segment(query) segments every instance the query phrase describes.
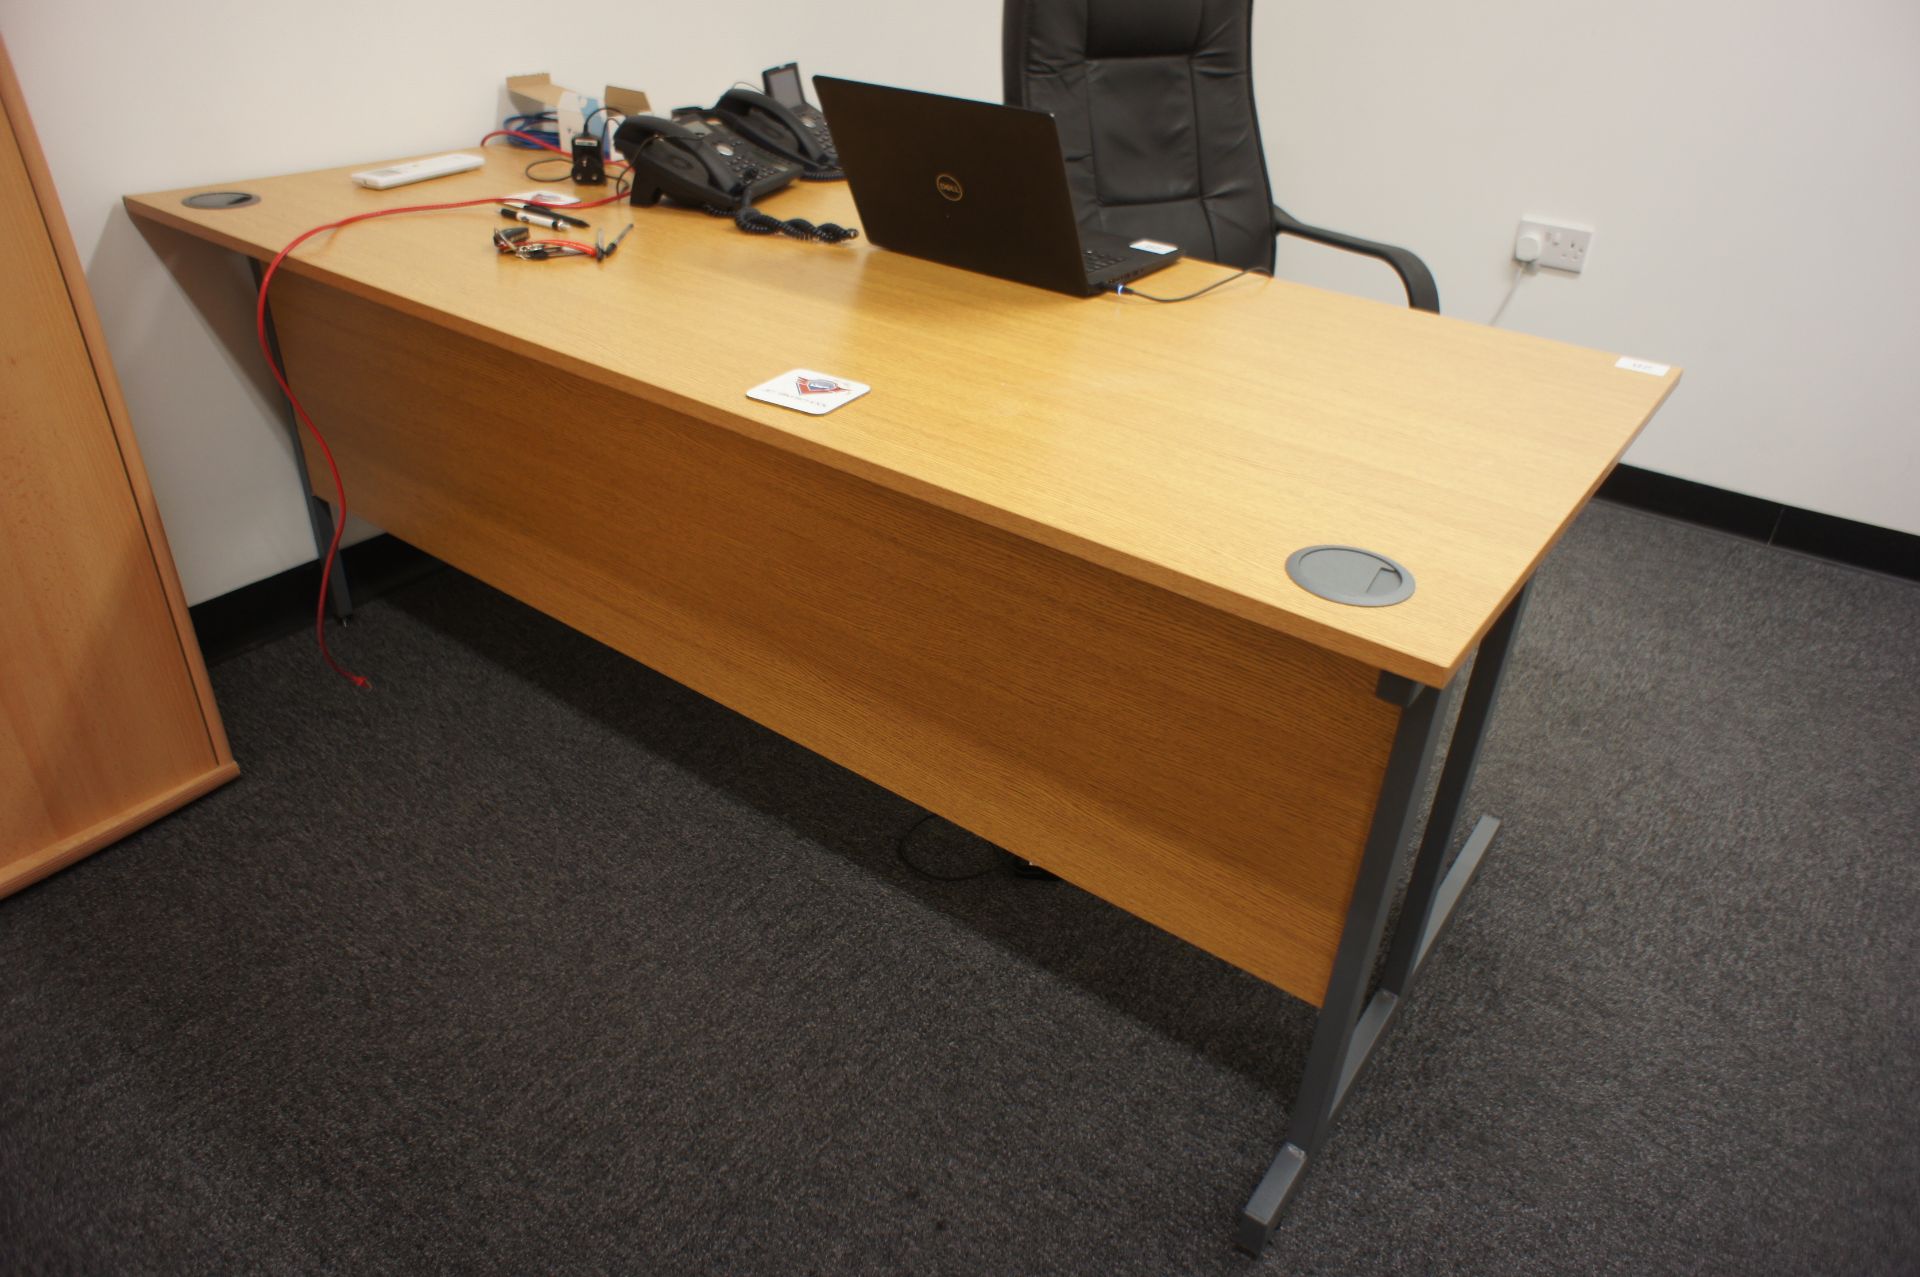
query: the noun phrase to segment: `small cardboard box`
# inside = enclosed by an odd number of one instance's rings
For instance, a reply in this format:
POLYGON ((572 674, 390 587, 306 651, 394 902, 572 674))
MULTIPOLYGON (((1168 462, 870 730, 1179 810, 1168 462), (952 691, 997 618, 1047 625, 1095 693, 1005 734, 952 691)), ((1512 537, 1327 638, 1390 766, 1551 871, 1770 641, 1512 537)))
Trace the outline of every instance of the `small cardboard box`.
POLYGON ((608 143, 613 128, 623 116, 651 114, 650 104, 644 92, 608 85, 600 98, 554 84, 549 73, 508 76, 506 83, 509 98, 518 113, 535 114, 550 111, 555 112, 555 127, 562 151, 570 151, 573 137, 583 129, 586 119, 604 106, 609 115, 595 117, 593 133, 608 143))

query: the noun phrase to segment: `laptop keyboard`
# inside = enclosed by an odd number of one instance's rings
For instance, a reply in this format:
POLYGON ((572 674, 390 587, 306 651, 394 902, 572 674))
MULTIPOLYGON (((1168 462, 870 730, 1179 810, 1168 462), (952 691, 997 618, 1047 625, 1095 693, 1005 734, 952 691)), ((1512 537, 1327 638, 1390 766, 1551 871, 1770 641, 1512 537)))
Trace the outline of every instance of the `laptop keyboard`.
POLYGON ((1125 259, 1119 255, 1108 253, 1104 253, 1094 249, 1083 249, 1083 256, 1086 270, 1090 273, 1106 269, 1119 264, 1125 259))

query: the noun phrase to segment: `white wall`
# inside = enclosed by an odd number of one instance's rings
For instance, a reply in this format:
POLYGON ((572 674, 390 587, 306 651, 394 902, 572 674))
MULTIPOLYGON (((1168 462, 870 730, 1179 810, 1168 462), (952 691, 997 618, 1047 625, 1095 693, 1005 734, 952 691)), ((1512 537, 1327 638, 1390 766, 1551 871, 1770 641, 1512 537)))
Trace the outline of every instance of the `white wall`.
MULTIPOLYGON (((1503 322, 1518 329, 1686 365, 1689 376, 1628 460, 1706 483, 1910 532, 1920 532, 1917 376, 1894 349, 1911 328, 1920 269, 1895 246, 1920 209, 1910 131, 1920 116, 1920 10, 1908 0, 1844 0, 1819 14, 1778 0, 1700 0, 1679 7, 1625 0, 1555 25, 1518 0, 1439 6, 1403 0, 1353 5, 1262 0, 1256 25, 1258 91, 1278 195, 1296 216, 1415 247, 1435 270, 1447 312, 1484 320, 1507 288, 1513 222, 1532 211, 1595 225, 1598 232, 1586 276, 1525 279, 1503 322)), ((119 195, 467 146, 496 120, 505 75, 541 69, 584 89, 612 81, 648 90, 660 107, 704 100, 776 63, 970 96, 997 98, 999 5, 992 0, 921 4, 859 0, 605 7, 588 19, 494 1, 330 4, 0 0, 0 22, 89 273, 190 601, 216 596, 312 557, 281 410, 252 355, 243 267, 186 237, 136 231, 119 195)), ((1284 275, 1389 298, 1381 272, 1315 248, 1287 249, 1284 275)))
MULTIPOLYGON (((1686 378, 1625 459, 1649 469, 1901 531, 1920 532, 1920 294, 1920 258, 1903 246, 1920 217, 1920 7, 1911 0, 1845 0, 1819 7, 1779 0, 1617 0, 1555 16, 1550 8, 1504 0, 1449 5, 1379 0, 1363 5, 1265 3, 1258 26, 1258 92, 1278 199, 1297 216, 1414 247, 1434 269, 1447 313, 1486 320, 1510 282, 1512 235, 1521 213, 1548 214, 1597 228, 1591 261, 1578 279, 1547 272, 1524 279, 1501 325, 1686 366, 1686 378)), ((1342 262, 1288 252, 1281 269, 1295 278, 1358 291, 1372 283, 1342 262)))

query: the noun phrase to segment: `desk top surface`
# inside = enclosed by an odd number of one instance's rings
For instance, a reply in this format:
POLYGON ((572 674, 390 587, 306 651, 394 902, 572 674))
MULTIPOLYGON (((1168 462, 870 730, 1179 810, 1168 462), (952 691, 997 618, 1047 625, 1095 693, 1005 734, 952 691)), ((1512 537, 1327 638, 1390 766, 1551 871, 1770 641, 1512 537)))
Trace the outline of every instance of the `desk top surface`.
MULTIPOLYGON (((1679 379, 1616 366, 1619 356, 1279 281, 1248 277, 1178 306, 1108 295, 1082 300, 938 266, 856 243, 836 246, 742 235, 728 222, 687 210, 614 205, 581 214, 612 235, 631 220, 636 228, 608 263, 501 259, 486 240, 502 220, 485 206, 380 219, 316 236, 283 267, 930 501, 1421 682, 1440 685, 1457 669, 1679 379), (1286 575, 1293 551, 1330 542, 1372 549, 1405 565, 1418 584, 1411 598, 1390 607, 1352 607, 1312 596, 1286 575), (871 394, 823 417, 748 400, 746 390, 795 367, 872 384, 871 394)), ((479 171, 381 193, 353 186, 343 169, 128 197, 134 215, 266 259, 306 229, 359 212, 525 191, 528 152, 497 148, 479 171), (257 205, 196 211, 182 197, 217 188, 257 193, 257 205)), ((844 184, 802 184, 763 202, 777 216, 855 222, 844 184)), ((1227 273, 1206 263, 1184 262, 1140 284, 1158 294, 1183 294, 1227 273)))

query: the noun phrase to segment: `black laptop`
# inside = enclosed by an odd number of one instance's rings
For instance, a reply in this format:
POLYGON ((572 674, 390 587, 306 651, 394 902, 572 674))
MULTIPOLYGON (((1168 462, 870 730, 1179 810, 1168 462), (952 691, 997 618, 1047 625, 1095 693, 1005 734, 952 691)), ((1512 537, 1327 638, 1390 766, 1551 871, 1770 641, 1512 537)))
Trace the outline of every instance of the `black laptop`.
POLYGON ((1080 229, 1073 208, 1059 136, 1053 117, 1044 112, 821 76, 813 79, 853 195, 864 235, 883 248, 988 275, 1075 295, 1096 295, 1171 264, 1181 256, 1178 247, 1080 229))

